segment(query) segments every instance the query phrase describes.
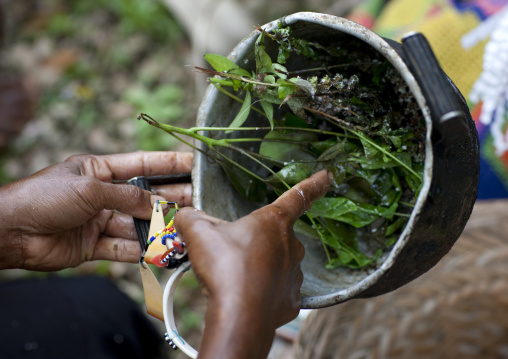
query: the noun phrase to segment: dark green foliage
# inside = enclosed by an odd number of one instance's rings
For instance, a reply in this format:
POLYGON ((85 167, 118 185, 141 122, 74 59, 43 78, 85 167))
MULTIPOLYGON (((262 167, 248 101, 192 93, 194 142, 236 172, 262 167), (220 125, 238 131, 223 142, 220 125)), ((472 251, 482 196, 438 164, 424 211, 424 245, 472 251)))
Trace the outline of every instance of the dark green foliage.
MULTIPOLYGON (((271 131, 256 140, 262 142, 258 153, 249 153, 234 146, 232 140, 224 139, 220 141, 198 138, 212 149, 222 146, 248 156, 264 173, 255 173, 223 156, 219 159, 236 189, 249 201, 264 202, 274 194, 279 195, 292 186, 321 169, 328 169, 334 174, 334 182, 326 196, 315 202, 310 210, 295 225, 296 232, 321 240, 328 259, 326 267, 332 269, 341 266, 360 268, 373 264, 387 248, 394 244, 404 228, 422 185, 423 172, 425 124, 421 113, 405 83, 388 61, 379 56, 362 52, 361 47, 345 50, 333 45, 327 47, 292 37, 290 28, 282 25, 271 34, 262 31, 255 44, 256 69, 251 73, 228 59, 218 55, 205 56, 218 75, 210 80, 220 91, 234 97, 224 88, 231 87, 236 91, 245 94, 242 106, 227 132, 240 131, 251 110, 265 114, 271 131), (289 64, 288 59, 294 56, 306 58, 309 63, 323 65, 293 72, 282 64, 289 64), (275 42, 277 62, 267 52, 266 41, 275 42), (274 107, 287 110, 286 115, 280 116, 280 111, 274 111, 274 107)), ((235 142, 255 140, 251 138, 241 139, 235 138, 235 142)))

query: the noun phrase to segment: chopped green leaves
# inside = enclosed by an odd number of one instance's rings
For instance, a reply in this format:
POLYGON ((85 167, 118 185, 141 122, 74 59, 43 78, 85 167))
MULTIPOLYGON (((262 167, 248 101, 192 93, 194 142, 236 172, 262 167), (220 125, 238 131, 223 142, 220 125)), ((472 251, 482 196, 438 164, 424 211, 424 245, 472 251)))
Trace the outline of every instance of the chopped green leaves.
POLYGON ((362 268, 373 264, 387 248, 393 245, 404 228, 423 183, 423 169, 425 125, 420 110, 405 83, 386 59, 368 52, 362 52, 362 46, 343 48, 333 43, 326 46, 292 36, 291 28, 282 23, 270 33, 262 30, 254 45, 254 63, 245 68, 221 55, 207 54, 205 58, 215 71, 204 70, 215 76, 209 79, 222 92, 243 104, 229 126, 228 134, 243 126, 253 110, 265 115, 271 130, 255 138, 240 138, 215 140, 196 134, 189 134, 204 142, 213 150, 223 147, 243 155, 261 172, 255 172, 222 156, 217 157, 237 191, 250 201, 261 203, 301 181, 322 168, 330 169, 334 176, 334 182, 326 196, 315 202, 306 215, 296 222, 295 231, 322 242, 327 256, 326 268, 333 269, 339 267, 362 268), (261 142, 258 152, 235 146, 238 142, 261 142), (226 91, 224 87, 231 87, 237 94, 226 91), (298 57, 297 61, 287 61, 292 57, 298 57), (306 62, 309 68, 300 68, 306 62))

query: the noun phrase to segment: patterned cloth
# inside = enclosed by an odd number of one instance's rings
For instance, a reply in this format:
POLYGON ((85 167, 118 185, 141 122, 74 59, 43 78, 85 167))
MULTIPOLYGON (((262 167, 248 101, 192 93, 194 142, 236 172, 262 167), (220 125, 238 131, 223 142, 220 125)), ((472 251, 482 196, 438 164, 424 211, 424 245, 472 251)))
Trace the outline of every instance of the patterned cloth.
POLYGON ((419 31, 427 37, 443 69, 454 82, 466 98, 479 134, 481 150, 480 167, 479 199, 500 198, 508 197, 508 6, 508 0, 419 0, 367 0, 347 17, 358 22, 384 37, 399 40, 408 31, 419 31))

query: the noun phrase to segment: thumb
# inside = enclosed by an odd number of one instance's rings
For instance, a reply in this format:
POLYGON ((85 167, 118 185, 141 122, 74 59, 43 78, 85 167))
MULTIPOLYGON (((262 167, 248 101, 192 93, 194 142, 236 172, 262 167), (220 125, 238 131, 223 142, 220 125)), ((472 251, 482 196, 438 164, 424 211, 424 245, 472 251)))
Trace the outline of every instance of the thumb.
POLYGON ((90 186, 89 191, 90 195, 89 202, 97 212, 103 209, 116 210, 122 213, 130 215, 137 218, 150 219, 153 206, 158 200, 165 200, 163 197, 157 196, 148 191, 132 185, 128 185, 107 183, 97 180, 90 186))
POLYGON ((174 225, 178 233, 181 238, 185 238, 185 236, 192 237, 193 232, 199 233, 204 230, 205 226, 208 226, 212 224, 226 223, 222 220, 208 215, 204 212, 191 207, 186 207, 179 210, 175 216, 175 220, 174 225))
POLYGON ((333 177, 330 171, 326 170, 321 170, 310 177, 302 181, 284 193, 275 201, 271 205, 283 210, 287 215, 295 221, 307 211, 311 207, 313 202, 326 194, 330 186, 333 181, 333 177))

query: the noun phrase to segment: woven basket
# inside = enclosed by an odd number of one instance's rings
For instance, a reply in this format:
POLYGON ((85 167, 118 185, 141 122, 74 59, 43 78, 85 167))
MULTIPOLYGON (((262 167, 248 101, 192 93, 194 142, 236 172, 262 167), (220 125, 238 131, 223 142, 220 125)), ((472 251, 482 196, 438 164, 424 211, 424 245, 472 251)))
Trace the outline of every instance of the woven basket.
POLYGON ((303 324, 294 346, 294 357, 301 359, 341 358, 348 359, 373 358, 448 358, 508 358, 508 201, 478 203, 463 234, 452 249, 435 268, 413 282, 395 291, 376 298, 352 301, 329 308, 314 310, 303 324))

